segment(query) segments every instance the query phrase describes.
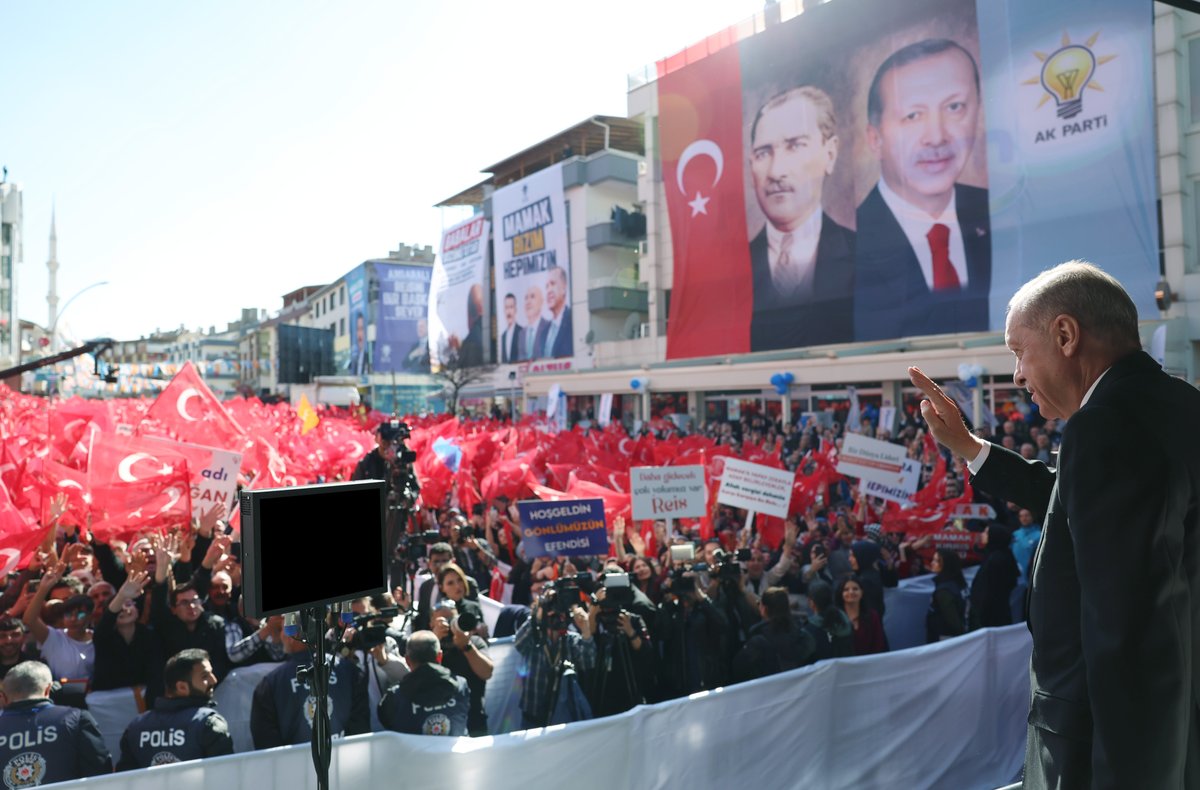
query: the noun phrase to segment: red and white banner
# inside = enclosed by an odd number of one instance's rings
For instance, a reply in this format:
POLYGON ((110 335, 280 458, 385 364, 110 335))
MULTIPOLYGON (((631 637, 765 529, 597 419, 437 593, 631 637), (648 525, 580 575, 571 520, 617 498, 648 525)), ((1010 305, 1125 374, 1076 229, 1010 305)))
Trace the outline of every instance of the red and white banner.
POLYGON ((666 193, 674 254, 674 285, 667 341, 667 356, 672 359, 749 351, 753 293, 743 194, 742 89, 738 47, 729 46, 681 70, 668 73, 658 80, 663 180, 666 193))

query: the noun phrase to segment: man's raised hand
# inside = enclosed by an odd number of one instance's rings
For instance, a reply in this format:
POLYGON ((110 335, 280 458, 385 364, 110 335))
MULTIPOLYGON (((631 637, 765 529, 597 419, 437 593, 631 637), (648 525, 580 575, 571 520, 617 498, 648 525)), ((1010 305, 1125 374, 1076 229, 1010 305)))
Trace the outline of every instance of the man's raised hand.
POLYGON ((921 413, 935 439, 957 455, 969 461, 974 459, 984 444, 982 440, 972 434, 967 428, 957 404, 934 382, 917 367, 909 367, 910 381, 927 396, 920 404, 921 413))

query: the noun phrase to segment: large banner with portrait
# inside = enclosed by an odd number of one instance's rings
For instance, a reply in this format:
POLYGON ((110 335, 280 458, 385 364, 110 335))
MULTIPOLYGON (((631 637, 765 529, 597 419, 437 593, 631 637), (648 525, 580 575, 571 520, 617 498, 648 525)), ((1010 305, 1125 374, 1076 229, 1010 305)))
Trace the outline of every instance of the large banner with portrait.
POLYGON ((428 318, 429 322, 430 357, 433 364, 439 365, 452 354, 464 364, 479 365, 485 363, 484 350, 489 345, 484 338, 488 322, 484 318, 489 222, 481 216, 476 216, 445 231, 442 238, 441 253, 433 268, 429 292, 428 318))
POLYGON ((376 319, 374 370, 378 372, 427 373, 430 369, 427 313, 432 267, 424 265, 396 264, 383 261, 370 261, 378 288, 378 303, 373 306, 376 319))
POLYGON ((669 359, 1003 328, 1005 302, 1020 283, 1063 259, 1087 258, 1121 279, 1145 315, 1154 315, 1153 286, 1158 274, 1150 12, 1119 0, 1055 5, 1053 13, 1031 0, 964 0, 843 0, 818 6, 738 42, 730 32, 728 44, 681 68, 666 60, 658 84, 662 171, 673 240, 674 279, 668 327, 669 359))
POLYGON ((372 370, 373 357, 368 337, 368 327, 371 322, 368 306, 366 285, 367 279, 366 264, 361 264, 345 276, 349 316, 349 353, 346 358, 337 360, 338 367, 363 382, 372 370))
POLYGON ((509 362, 574 356, 570 282, 569 247, 566 209, 562 183, 562 167, 559 163, 495 191, 492 197, 497 329, 500 362, 509 362))

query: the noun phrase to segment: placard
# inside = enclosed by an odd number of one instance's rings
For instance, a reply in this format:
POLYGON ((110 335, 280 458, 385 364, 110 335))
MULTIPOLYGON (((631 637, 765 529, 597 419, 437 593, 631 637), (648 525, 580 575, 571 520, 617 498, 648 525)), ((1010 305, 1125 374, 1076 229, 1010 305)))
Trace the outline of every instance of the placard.
POLYGON ((215 504, 222 507, 221 517, 228 519, 237 503, 237 477, 240 470, 242 457, 240 453, 189 443, 178 442, 160 437, 146 437, 150 440, 179 447, 181 451, 191 448, 199 448, 211 454, 211 460, 207 468, 198 471, 189 469, 191 480, 192 515, 198 518, 215 504))
POLYGON ((842 474, 859 478, 863 481, 874 481, 889 486, 898 486, 901 481, 903 463, 906 459, 906 450, 904 446, 873 439, 857 434, 846 434, 837 465, 837 471, 842 474))
POLYGON ((608 553, 608 542, 603 500, 598 499, 549 501, 533 500, 517 502, 521 525, 522 542, 528 559, 545 555, 603 555, 608 553))
POLYGON ((717 499, 719 503, 783 518, 787 517, 796 473, 726 457, 717 499))
POLYGON ((910 502, 917 488, 921 466, 920 462, 914 459, 905 458, 899 482, 891 484, 887 484, 873 480, 863 480, 860 487, 864 494, 903 504, 910 502))
POLYGON ((703 465, 652 467, 634 467, 630 469, 632 494, 632 515, 634 520, 663 519, 672 519, 704 516, 707 508, 707 490, 703 465))

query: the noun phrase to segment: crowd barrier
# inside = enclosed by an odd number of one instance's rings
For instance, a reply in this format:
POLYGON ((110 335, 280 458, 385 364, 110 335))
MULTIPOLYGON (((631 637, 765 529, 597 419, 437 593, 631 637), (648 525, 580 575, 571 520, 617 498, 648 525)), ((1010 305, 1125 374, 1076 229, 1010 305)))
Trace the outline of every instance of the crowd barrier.
MULTIPOLYGON (((885 609, 883 623, 890 649, 894 651, 926 644, 925 620, 934 588, 932 574, 901 580, 897 587, 884 589, 885 609)), ((979 566, 963 569, 969 589, 979 566)))
MULTIPOLYGON (((1012 781, 1022 764, 1029 693, 1028 660, 1032 644, 1026 627, 1019 625, 974 632, 963 637, 896 653, 834 660, 771 677, 634 710, 605 719, 473 739, 449 739, 381 733, 336 742, 330 778, 335 787, 391 787, 402 777, 405 786, 463 786, 499 790, 566 782, 573 790, 736 786, 849 788, 874 787, 992 789, 1012 781)), ((209 787, 253 787, 257 790, 316 788, 309 746, 300 745, 75 782, 75 786, 135 790, 198 790, 209 787)))

